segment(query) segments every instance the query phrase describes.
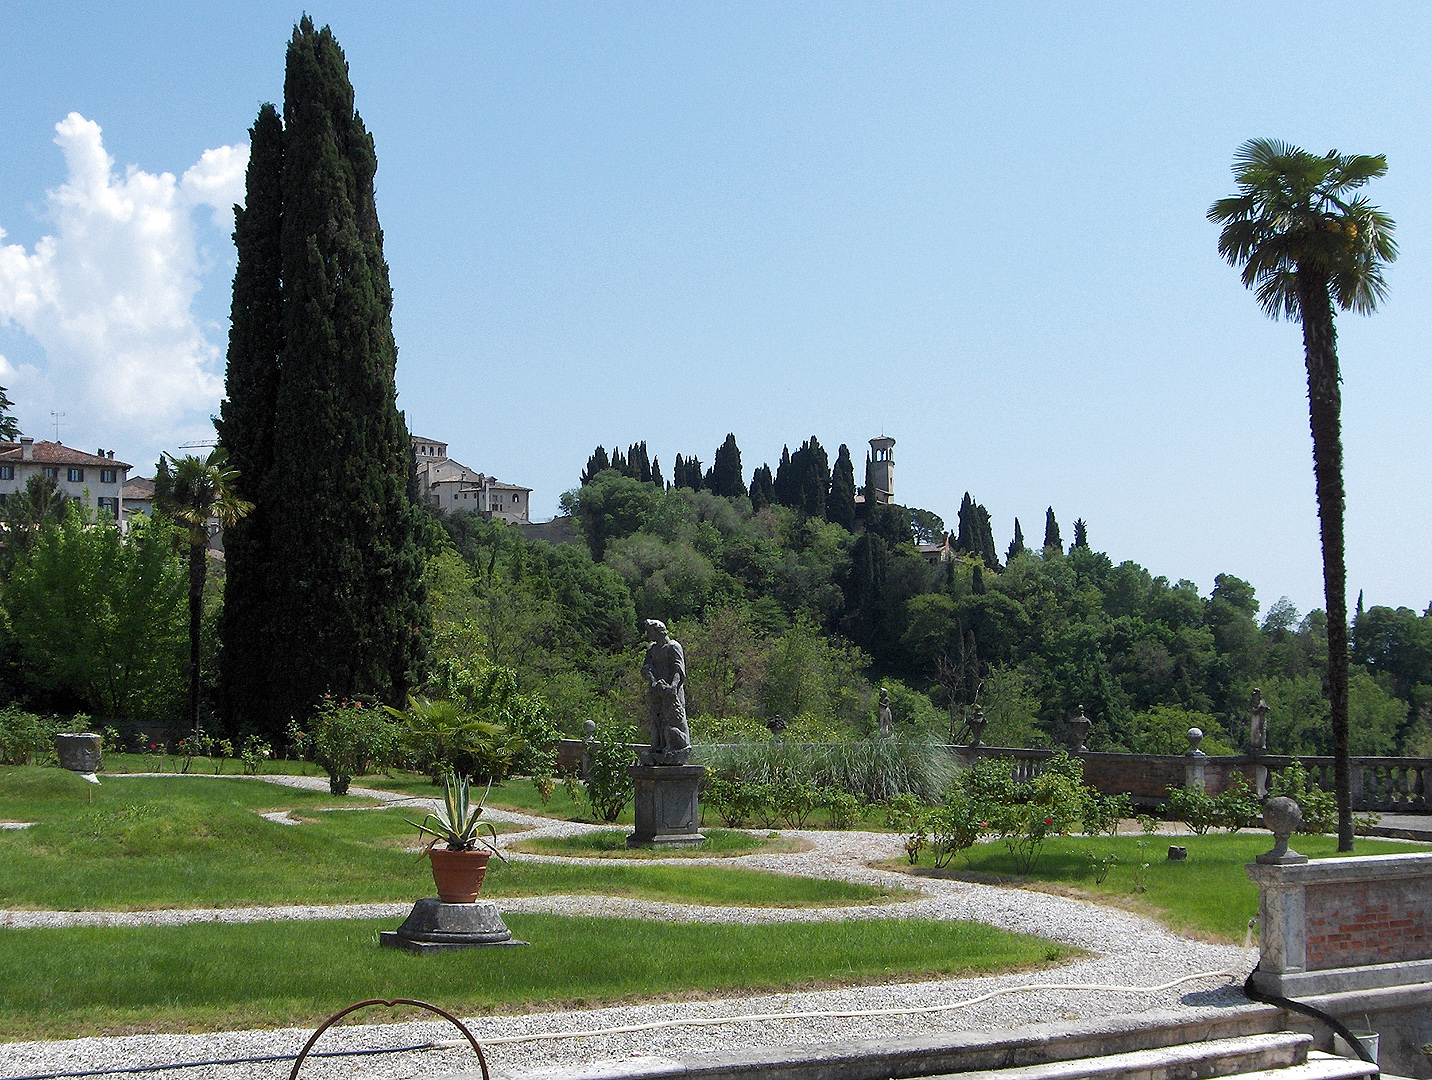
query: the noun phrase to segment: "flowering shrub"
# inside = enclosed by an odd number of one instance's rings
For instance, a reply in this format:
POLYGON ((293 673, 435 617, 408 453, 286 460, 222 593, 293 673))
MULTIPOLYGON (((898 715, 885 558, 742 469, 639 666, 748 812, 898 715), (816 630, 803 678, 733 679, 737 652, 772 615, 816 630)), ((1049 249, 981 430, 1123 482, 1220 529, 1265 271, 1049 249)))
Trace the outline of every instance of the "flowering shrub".
POLYGON ((309 733, 315 760, 328 772, 331 792, 336 795, 346 794, 352 777, 390 766, 397 753, 396 726, 383 710, 358 700, 337 700, 326 695, 311 721, 309 733))
POLYGON ((271 748, 269 744, 258 737, 251 734, 244 740, 240 756, 245 775, 258 775, 261 771, 263 762, 271 756, 271 748))
POLYGON ((0 764, 11 765, 26 765, 50 752, 57 727, 53 721, 14 707, 10 706, 0 711, 0 764))

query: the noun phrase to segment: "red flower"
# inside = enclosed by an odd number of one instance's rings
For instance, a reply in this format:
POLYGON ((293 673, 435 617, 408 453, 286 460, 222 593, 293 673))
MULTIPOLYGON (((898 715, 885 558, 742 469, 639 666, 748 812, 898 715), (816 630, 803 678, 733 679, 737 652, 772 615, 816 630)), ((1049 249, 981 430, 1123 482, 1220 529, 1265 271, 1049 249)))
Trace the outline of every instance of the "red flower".
POLYGON ((1053 825, 1053 817, 1046 817, 1045 821, 1045 825, 1053 825))

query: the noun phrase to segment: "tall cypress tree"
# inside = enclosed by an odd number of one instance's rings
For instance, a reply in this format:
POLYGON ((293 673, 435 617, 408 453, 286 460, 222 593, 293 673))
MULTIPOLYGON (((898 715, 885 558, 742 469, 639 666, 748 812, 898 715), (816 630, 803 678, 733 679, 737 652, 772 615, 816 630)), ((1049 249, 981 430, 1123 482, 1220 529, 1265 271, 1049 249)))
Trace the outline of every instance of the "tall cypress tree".
POLYGON ((783 506, 794 507, 797 503, 797 495, 791 455, 788 446, 783 445, 782 457, 778 464, 773 483, 774 487, 775 502, 783 506))
POLYGON ((826 507, 826 519, 841 525, 849 530, 854 530, 856 521, 855 508, 855 488, 853 464, 848 447, 842 443, 838 451, 837 460, 832 472, 830 489, 826 507))
POLYGON ((831 474, 828 455, 815 436, 811 436, 791 458, 792 484, 795 508, 810 517, 824 517, 831 483, 831 474))
POLYGON ((654 457, 652 460, 651 473, 651 481, 657 488, 665 488, 665 482, 659 464, 659 458, 654 457))
POLYGON ((976 503, 974 507, 974 516, 979 542, 979 552, 985 565, 993 569, 999 569, 1000 565, 993 537, 990 516, 986 508, 976 503))
POLYGON ((1044 541, 1043 548, 1047 555, 1051 550, 1062 553, 1062 541, 1058 524, 1051 506, 1047 509, 1044 541))
POLYGON ((1019 520, 1016 516, 1014 524, 1014 535, 1007 551, 1006 563, 1012 562, 1016 556, 1024 552, 1025 548, 1024 539, 1019 520))
POLYGON ((579 479, 583 487, 598 473, 611 467, 607 452, 603 446, 598 445, 589 460, 579 479))
MULTIPOLYGON (((398 704, 416 683, 423 661, 426 608, 415 514, 406 489, 410 442, 403 416, 396 407, 396 349, 391 326, 392 296, 373 191, 377 163, 372 139, 356 113, 344 55, 327 26, 319 32, 305 15, 289 43, 285 76, 278 243, 281 259, 281 347, 272 423, 272 465, 256 486, 268 524, 269 552, 263 636, 237 646, 262 649, 267 662, 263 729, 280 731, 289 718, 305 719, 325 692, 345 696, 368 694, 398 704)), ((248 391, 240 392, 231 341, 230 413, 234 420, 252 403, 248 391)), ((232 423, 228 434, 237 444, 242 424, 232 423)))
POLYGON ((749 491, 751 502, 754 510, 759 510, 775 502, 774 482, 771 469, 768 464, 764 464, 754 471, 749 491))
POLYGON ((728 433, 723 443, 715 453, 708 486, 715 494, 730 497, 748 494, 743 477, 740 451, 733 433, 728 433))
POLYGON ((283 126, 274 105, 264 104, 250 132, 250 155, 247 169, 245 206, 236 208, 234 237, 238 260, 233 286, 226 392, 216 427, 230 464, 237 472, 236 493, 255 508, 225 531, 226 574, 221 629, 221 710, 226 727, 233 733, 244 727, 268 729, 272 726, 264 709, 268 696, 269 571, 272 555, 270 492, 275 466, 274 431, 280 357, 283 351, 281 230, 282 216, 283 126))
POLYGON ((977 524, 974 512, 974 502, 969 492, 965 492, 958 512, 957 523, 957 533, 954 545, 956 551, 963 554, 971 554, 978 553, 980 549, 977 524))

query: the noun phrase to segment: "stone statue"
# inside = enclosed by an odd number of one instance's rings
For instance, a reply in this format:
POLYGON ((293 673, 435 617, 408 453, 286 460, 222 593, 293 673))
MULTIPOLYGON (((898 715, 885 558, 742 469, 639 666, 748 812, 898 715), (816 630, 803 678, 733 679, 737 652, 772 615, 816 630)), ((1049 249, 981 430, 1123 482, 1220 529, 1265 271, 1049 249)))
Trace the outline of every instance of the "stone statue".
POLYGON ((645 626, 649 642, 641 672, 648 682, 648 718, 653 740, 648 752, 643 755, 643 764, 670 765, 684 765, 690 757, 691 744, 685 706, 684 685, 686 674, 684 653, 681 645, 669 637, 666 625, 658 620, 647 620, 645 626))
POLYGON ((1256 755, 1266 752, 1268 740, 1267 715, 1271 710, 1263 699, 1261 689, 1256 687, 1251 691, 1250 710, 1249 752, 1256 755))
POLYGON ((877 711, 879 733, 882 738, 892 738, 894 733, 893 728, 893 714, 890 702, 888 689, 883 687, 879 691, 878 713, 877 711))

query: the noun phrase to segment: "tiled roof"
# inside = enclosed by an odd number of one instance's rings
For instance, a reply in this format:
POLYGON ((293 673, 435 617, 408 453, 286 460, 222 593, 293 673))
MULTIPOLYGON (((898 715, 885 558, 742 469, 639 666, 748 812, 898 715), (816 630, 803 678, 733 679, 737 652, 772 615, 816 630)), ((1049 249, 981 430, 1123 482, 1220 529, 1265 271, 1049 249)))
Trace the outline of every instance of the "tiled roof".
POLYGON ((127 481, 122 490, 123 497, 127 500, 146 500, 153 497, 155 482, 152 478, 136 477, 127 481))
MULTIPOLYGON (((36 441, 33 445, 33 461, 40 463, 58 465, 82 465, 128 469, 132 465, 118 460, 87 453, 67 447, 58 442, 36 441)), ((13 442, 0 442, 0 461, 8 463, 23 460, 21 443, 13 442)))

